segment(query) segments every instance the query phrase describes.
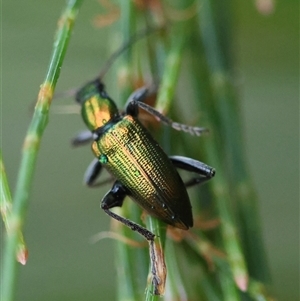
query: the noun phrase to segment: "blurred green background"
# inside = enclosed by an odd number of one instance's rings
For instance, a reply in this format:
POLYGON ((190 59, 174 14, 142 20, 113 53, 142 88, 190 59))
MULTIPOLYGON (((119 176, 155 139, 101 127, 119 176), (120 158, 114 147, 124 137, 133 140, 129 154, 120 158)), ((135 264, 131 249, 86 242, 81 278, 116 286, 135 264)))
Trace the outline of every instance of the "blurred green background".
MULTIPOLYGON (((268 16, 263 16, 256 11, 253 1, 237 1, 233 2, 234 47, 243 119, 248 160, 259 197, 262 226, 273 282, 273 289, 279 300, 292 301, 299 299, 299 2, 295 0, 278 1, 275 12, 268 16)), ((93 156, 88 148, 72 150, 69 141, 84 126, 78 115, 62 115, 51 112, 49 124, 42 141, 27 219, 25 235, 29 250, 28 264, 20 269, 20 279, 17 290, 17 300, 24 301, 45 300, 112 300, 115 295, 115 278, 113 241, 105 240, 93 245, 88 242, 92 235, 109 228, 110 219, 99 209, 99 202, 105 190, 91 190, 82 185, 82 175, 93 156)), ((14 187, 20 160, 20 151, 31 116, 30 107, 44 78, 51 52, 56 23, 65 2, 57 0, 47 1, 40 0, 24 1, 2 1, 2 23, 1 122, 1 144, 5 164, 11 187, 14 187)), ((102 10, 96 1, 86 1, 81 10, 59 80, 57 91, 79 86, 98 73, 111 48, 107 36, 111 32, 109 28, 95 29, 90 21, 102 10)), ((112 97, 116 98, 115 88, 107 81, 108 90, 112 97)), ((62 103, 73 103, 71 99, 62 103)), ((56 100, 57 105, 63 102, 56 100)))

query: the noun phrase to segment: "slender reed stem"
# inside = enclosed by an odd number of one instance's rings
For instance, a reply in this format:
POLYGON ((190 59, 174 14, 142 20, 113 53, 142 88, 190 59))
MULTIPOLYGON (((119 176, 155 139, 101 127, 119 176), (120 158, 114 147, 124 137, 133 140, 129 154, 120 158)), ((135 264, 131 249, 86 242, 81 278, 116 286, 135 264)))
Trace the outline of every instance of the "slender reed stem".
POLYGON ((247 259, 250 275, 264 282, 269 279, 268 265, 261 235, 260 223, 258 215, 257 200, 256 194, 251 180, 249 175, 247 163, 245 159, 243 130, 238 99, 234 90, 232 75, 233 68, 229 52, 231 48, 231 43, 228 31, 224 32, 224 27, 228 29, 228 19, 222 17, 222 15, 230 15, 229 1, 220 8, 213 5, 212 1, 209 0, 204 3, 199 16, 202 32, 203 42, 212 81, 212 88, 214 92, 213 106, 217 109, 220 123, 219 130, 222 141, 227 175, 230 180, 230 186, 233 192, 232 196, 237 209, 237 214, 244 252, 247 259), (221 24, 218 20, 223 19, 221 24))
MULTIPOLYGON (((0 210, 1 214, 6 230, 8 234, 11 230, 12 225, 10 225, 10 221, 9 216, 11 215, 12 211, 12 200, 8 182, 5 171, 1 150, 0 151, 0 206, 0 210)), ((21 231, 19 231, 16 252, 15 256, 17 261, 24 265, 26 264, 28 253, 27 248, 25 244, 23 235, 21 231)))
POLYGON ((218 173, 211 183, 213 195, 217 204, 220 218, 222 240, 230 263, 234 279, 241 290, 246 290, 248 283, 248 276, 245 261, 241 247, 236 226, 234 220, 228 181, 224 169, 223 170, 222 156, 218 134, 219 133, 217 116, 214 108, 212 104, 212 96, 208 79, 209 77, 205 60, 201 60, 199 57, 199 49, 203 49, 199 42, 198 46, 195 42, 194 55, 191 64, 191 69, 193 73, 194 77, 192 78, 193 88, 200 101, 199 103, 199 109, 206 112, 207 119, 205 124, 208 124, 208 128, 214 133, 208 140, 207 138, 203 147, 208 162, 212 162, 218 173))
MULTIPOLYGON (((146 282, 149 259, 149 254, 146 248, 138 249, 130 246, 121 242, 117 242, 117 250, 118 278, 117 280, 118 290, 117 300, 122 301, 128 300, 137 301, 142 299, 144 294, 144 286, 146 282)), ((132 46, 129 49, 125 50, 119 62, 117 74, 118 74, 118 91, 121 104, 124 105, 127 99, 134 89, 133 80, 133 76, 134 72, 133 67, 133 55, 132 46)), ((127 41, 135 34, 136 18, 135 4, 131 1, 120 1, 121 15, 120 23, 121 27, 120 31, 123 43, 127 41)), ((124 216, 139 223, 141 222, 141 210, 127 198, 126 199, 122 207, 118 209, 120 215, 124 216)), ((115 228, 120 234, 132 239, 140 241, 142 239, 129 229, 120 225, 115 228)))
POLYGON ((15 259, 15 255, 19 240, 19 234, 23 229, 30 189, 32 182, 38 151, 42 136, 48 121, 48 113, 54 91, 60 72, 62 64, 67 48, 71 33, 78 10, 81 4, 82 0, 70 0, 67 4, 66 8, 58 22, 58 27, 54 43, 54 47, 47 74, 45 80, 41 86, 38 97, 33 117, 23 144, 22 159, 19 171, 13 205, 11 214, 8 217, 7 221, 10 226, 10 230, 7 234, 4 252, 3 269, 1 274, 3 278, 1 282, 2 296, 2 301, 9 301, 13 300, 14 290, 16 281, 17 267, 17 263, 15 259))

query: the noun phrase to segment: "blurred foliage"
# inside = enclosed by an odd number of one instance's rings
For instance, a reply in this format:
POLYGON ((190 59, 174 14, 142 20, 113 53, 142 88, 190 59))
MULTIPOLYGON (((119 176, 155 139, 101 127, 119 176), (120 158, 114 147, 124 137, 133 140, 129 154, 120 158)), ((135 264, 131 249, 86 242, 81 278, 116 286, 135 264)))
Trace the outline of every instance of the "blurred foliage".
MULTIPOLYGON (((298 195, 298 151, 295 137, 299 137, 297 117, 299 99, 297 57, 299 53, 299 21, 296 12, 300 3, 291 0, 276 4, 273 14, 266 16, 258 13, 253 3, 232 2, 234 16, 232 20, 235 45, 233 51, 237 58, 236 70, 238 75, 237 83, 243 92, 241 107, 246 133, 246 152, 259 194, 263 231, 269 257, 276 295, 283 300, 295 300, 299 294, 298 287, 299 280, 298 235, 294 228, 299 229, 297 193, 298 195)), ((100 211, 98 203, 109 186, 91 192, 80 185, 81 175, 92 156, 86 149, 71 151, 68 140, 82 125, 77 116, 59 115, 52 113, 41 147, 26 227, 25 237, 29 250, 28 265, 21 269, 17 300, 94 300, 100 296, 102 300, 111 300, 115 295, 115 283, 112 244, 108 239, 93 245, 87 244, 90 236, 109 227, 109 219, 100 211)), ((52 1, 50 5, 40 1, 32 1, 29 7, 26 2, 8 1, 2 4, 3 17, 2 26, 3 34, 2 59, 1 146, 10 185, 15 183, 21 147, 31 113, 30 108, 44 75, 52 45, 53 33, 62 5, 61 1, 52 1)), ((58 86, 60 90, 78 86, 98 73, 104 62, 115 47, 118 37, 109 27, 97 28, 89 20, 93 20, 100 14, 108 14, 96 1, 83 5, 66 58, 58 86)), ((115 76, 112 71, 106 79, 108 90, 114 99, 119 99, 115 87, 115 76)), ((176 102, 190 97, 189 92, 179 93, 186 83, 186 79, 182 77, 176 102)), ((184 122, 190 118, 184 115, 180 121, 184 122)))

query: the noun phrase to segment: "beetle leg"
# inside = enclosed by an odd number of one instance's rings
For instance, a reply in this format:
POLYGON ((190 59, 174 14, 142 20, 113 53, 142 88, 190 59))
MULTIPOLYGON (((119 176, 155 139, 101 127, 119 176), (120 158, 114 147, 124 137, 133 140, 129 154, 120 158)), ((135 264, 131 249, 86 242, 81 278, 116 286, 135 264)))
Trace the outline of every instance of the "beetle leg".
POLYGON ((101 202, 101 208, 111 217, 128 227, 132 230, 137 232, 143 236, 149 243, 150 250, 151 270, 153 278, 152 280, 155 289, 154 290, 157 295, 158 291, 158 286, 160 282, 156 268, 156 260, 157 262, 156 256, 154 242, 155 235, 151 232, 145 228, 133 222, 110 211, 111 208, 116 207, 121 207, 123 203, 124 199, 128 194, 127 190, 120 182, 116 181, 113 186, 111 190, 105 195, 101 202))
POLYGON ((84 175, 84 183, 91 187, 99 186, 97 182, 96 184, 95 181, 99 176, 102 170, 102 166, 98 159, 96 157, 89 165, 84 175))
POLYGON ((109 210, 110 209, 114 207, 121 207, 123 203, 124 199, 128 194, 127 190, 120 182, 116 181, 113 186, 111 190, 106 194, 102 200, 101 205, 101 207, 108 215, 122 223, 133 230, 137 232, 147 239, 149 241, 153 241, 155 236, 154 234, 145 228, 127 219, 116 214, 109 210))
POLYGON ((127 101, 125 106, 125 110, 126 114, 136 117, 138 116, 138 108, 140 103, 144 103, 143 102, 148 93, 148 89, 144 87, 143 87, 134 91, 129 97, 127 101))
POLYGON ((105 184, 113 182, 113 181, 115 178, 114 177, 110 177, 104 180, 96 182, 96 181, 99 177, 102 171, 102 166, 98 159, 96 157, 90 164, 87 169, 84 175, 84 183, 90 187, 92 188, 101 186, 105 184))
POLYGON ((196 177, 192 179, 185 183, 185 186, 188 187, 193 186, 198 184, 202 184, 207 181, 214 177, 215 173, 215 169, 201 162, 187 157, 179 156, 170 156, 169 158, 174 165, 175 167, 188 171, 194 172, 200 175, 200 177, 196 177))
POLYGON ((168 118, 152 107, 143 102, 144 100, 150 93, 147 88, 143 87, 132 93, 127 102, 125 110, 126 114, 136 117, 138 116, 138 109, 139 107, 143 109, 152 115, 156 117, 160 121, 166 125, 167 125, 178 131, 186 132, 190 134, 199 136, 203 133, 208 132, 208 129, 201 127, 195 127, 175 122, 168 118))
POLYGON ((208 132, 208 129, 201 127, 195 127, 179 123, 173 121, 169 118, 159 112, 152 107, 142 102, 137 102, 137 105, 151 114, 157 118, 164 124, 169 126, 178 131, 182 131, 190 134, 199 136, 206 132, 208 132))
POLYGON ((75 147, 84 145, 93 141, 93 133, 91 131, 87 130, 84 130, 80 132, 71 140, 72 147, 73 146, 75 147))

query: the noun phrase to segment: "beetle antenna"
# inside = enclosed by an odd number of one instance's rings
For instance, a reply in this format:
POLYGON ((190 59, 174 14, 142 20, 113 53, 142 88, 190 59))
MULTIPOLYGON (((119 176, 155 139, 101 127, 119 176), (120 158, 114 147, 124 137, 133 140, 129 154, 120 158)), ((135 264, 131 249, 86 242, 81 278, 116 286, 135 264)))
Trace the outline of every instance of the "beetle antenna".
POLYGON ((102 69, 98 77, 101 81, 102 79, 108 71, 117 58, 126 50, 131 46, 141 39, 163 28, 164 27, 149 27, 147 28, 142 30, 131 36, 129 40, 126 42, 109 57, 102 69))
MULTIPOLYGON (((114 52, 113 52, 104 65, 101 70, 99 74, 94 80, 98 79, 101 81, 117 58, 127 49, 141 39, 151 34, 164 28, 165 27, 149 27, 147 28, 142 30, 131 36, 131 38, 126 42, 118 49, 114 52)), ((61 92, 56 93, 54 97, 56 98, 60 98, 69 97, 75 96, 79 89, 77 88, 74 88, 61 92)))

